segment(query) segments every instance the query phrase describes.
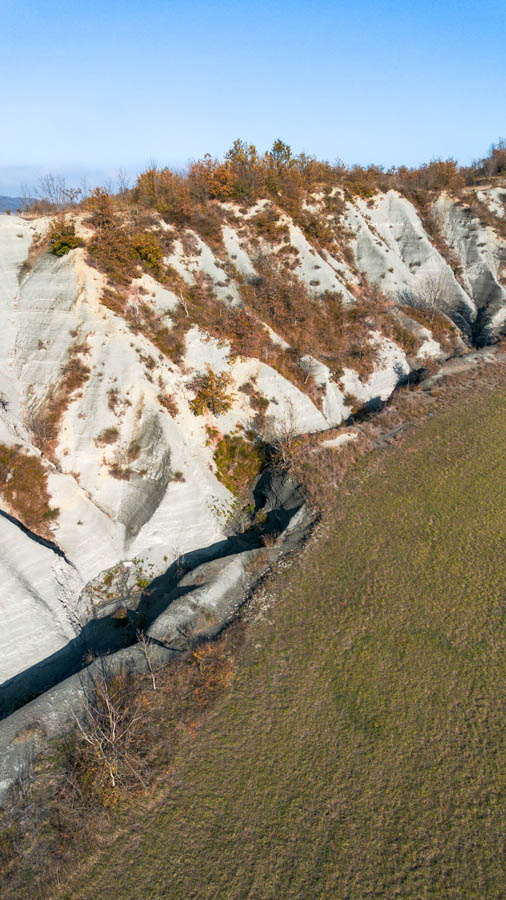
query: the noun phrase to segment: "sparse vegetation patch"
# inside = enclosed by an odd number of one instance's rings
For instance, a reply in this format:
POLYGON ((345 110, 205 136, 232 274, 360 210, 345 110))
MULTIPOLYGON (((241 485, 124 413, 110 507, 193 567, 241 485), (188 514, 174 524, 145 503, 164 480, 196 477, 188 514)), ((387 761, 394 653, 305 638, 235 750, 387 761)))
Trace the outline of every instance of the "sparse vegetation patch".
POLYGON ((206 371, 196 376, 188 387, 195 392, 195 396, 190 402, 190 407, 196 416, 207 413, 216 416, 222 415, 230 409, 234 398, 231 394, 227 392, 231 383, 231 377, 226 373, 217 373, 208 365, 206 371))
POLYGON ((51 524, 58 516, 59 510, 51 506, 47 485, 47 472, 40 458, 27 453, 19 446, 8 446, 0 443, 0 494, 8 506, 27 528, 42 536, 51 537, 51 524))
POLYGON ((49 245, 51 254, 61 258, 75 248, 83 246, 84 242, 77 236, 74 222, 68 220, 64 217, 58 217, 52 221, 49 231, 49 245))
POLYGON ((246 439, 239 434, 223 436, 218 442, 214 454, 214 458, 216 465, 217 477, 235 496, 243 496, 251 485, 266 463, 266 452, 260 443, 246 439))

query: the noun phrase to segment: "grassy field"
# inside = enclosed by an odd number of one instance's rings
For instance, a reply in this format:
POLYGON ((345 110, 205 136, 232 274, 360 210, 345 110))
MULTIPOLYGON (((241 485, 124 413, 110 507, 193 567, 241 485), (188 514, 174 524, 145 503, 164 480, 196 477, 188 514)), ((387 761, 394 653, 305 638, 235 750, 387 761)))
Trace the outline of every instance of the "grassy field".
POLYGON ((67 900, 212 900, 358 900, 364 898, 500 899, 505 897, 506 723, 506 394, 496 390, 475 396, 416 428, 398 450, 361 461, 358 472, 336 498, 335 511, 287 572, 275 575, 269 586, 272 605, 249 625, 234 681, 204 720, 181 744, 161 791, 141 803, 137 800, 119 811, 116 835, 101 838, 95 856, 79 866, 56 895, 67 900))

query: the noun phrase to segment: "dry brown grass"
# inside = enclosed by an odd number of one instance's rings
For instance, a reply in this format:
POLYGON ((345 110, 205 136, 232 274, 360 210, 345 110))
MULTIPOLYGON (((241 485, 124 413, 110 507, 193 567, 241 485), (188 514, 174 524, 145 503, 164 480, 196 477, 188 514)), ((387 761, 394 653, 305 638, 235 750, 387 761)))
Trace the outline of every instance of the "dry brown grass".
POLYGON ((175 362, 180 362, 184 354, 185 349, 184 336, 191 324, 182 310, 175 313, 172 321, 174 326, 169 328, 162 317, 145 301, 139 301, 138 295, 107 287, 103 292, 101 298, 101 303, 117 315, 121 316, 127 323, 134 334, 142 333, 164 355, 175 362))
MULTIPOLYGON (((344 432, 342 428, 333 429, 323 434, 312 434, 288 437, 279 464, 302 484, 308 503, 320 514, 328 515, 334 501, 334 492, 362 457, 375 449, 387 434, 387 444, 396 445, 407 437, 408 432, 403 430, 389 437, 398 426, 407 427, 426 420, 460 402, 471 392, 491 390, 501 386, 506 378, 506 363, 500 359, 494 362, 481 364, 465 372, 447 376, 428 391, 422 390, 420 385, 409 383, 398 388, 379 412, 372 413, 353 429, 357 434, 357 439, 338 448, 324 448, 321 443, 344 432)), ((434 374, 440 366, 433 364, 434 374)), ((426 376, 431 373, 426 369, 426 376)))
POLYGON ((50 459, 53 455, 58 438, 59 426, 64 413, 78 392, 90 377, 91 372, 89 368, 78 356, 89 353, 89 349, 86 344, 76 344, 71 347, 68 360, 63 368, 61 377, 48 399, 35 411, 31 414, 29 423, 33 436, 35 445, 50 459))
POLYGON ((179 410, 176 399, 174 394, 161 393, 157 396, 160 403, 169 413, 173 418, 177 416, 179 410))
POLYGON ((49 233, 42 235, 35 233, 33 236, 31 244, 29 248, 27 257, 21 267, 19 275, 20 280, 26 277, 31 271, 39 259, 48 252, 50 245, 50 238, 49 233))
POLYGON ((51 522, 59 515, 59 510, 52 507, 47 486, 48 474, 40 458, 29 454, 22 450, 21 446, 8 446, 0 443, 0 493, 7 506, 18 519, 29 529, 39 535, 47 538, 51 537, 51 522))
POLYGON ((413 306, 401 306, 400 309, 408 316, 429 330, 432 334, 435 340, 439 342, 443 350, 450 354, 455 351, 458 332, 455 326, 449 318, 443 313, 435 311, 431 313, 425 311, 419 307, 413 306))

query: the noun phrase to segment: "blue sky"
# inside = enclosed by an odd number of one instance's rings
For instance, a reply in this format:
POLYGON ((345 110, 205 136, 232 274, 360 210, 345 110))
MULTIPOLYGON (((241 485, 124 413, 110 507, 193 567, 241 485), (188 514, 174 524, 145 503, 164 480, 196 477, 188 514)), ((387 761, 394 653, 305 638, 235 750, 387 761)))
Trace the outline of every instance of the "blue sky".
POLYGON ((279 136, 294 147, 333 161, 337 156, 348 162, 414 165, 432 158, 454 156, 463 163, 485 153, 490 143, 506 133, 506 4, 503 0, 370 2, 249 0, 185 0, 68 0, 64 3, 47 0, 0 0, 0 71, 1 89, 0 193, 12 193, 44 171, 64 171, 73 179, 85 171, 94 182, 114 175, 119 166, 133 174, 151 161, 178 166, 207 152, 221 156, 237 136, 252 142, 263 151, 279 136))

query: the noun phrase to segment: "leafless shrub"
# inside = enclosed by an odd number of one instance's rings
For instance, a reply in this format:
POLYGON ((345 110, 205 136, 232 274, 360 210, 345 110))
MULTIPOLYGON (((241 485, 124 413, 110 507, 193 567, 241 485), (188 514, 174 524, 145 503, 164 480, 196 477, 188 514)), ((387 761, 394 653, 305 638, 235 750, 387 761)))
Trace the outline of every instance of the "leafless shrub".
POLYGON ((141 697, 135 695, 129 689, 129 678, 125 671, 112 676, 104 663, 102 673, 84 687, 84 713, 79 717, 73 714, 79 740, 75 749, 76 765, 85 780, 105 799, 133 782, 145 786, 142 774, 142 747, 138 745, 142 732, 142 723, 146 716, 141 697))
POLYGON ((129 180, 123 168, 119 168, 117 172, 116 178, 118 190, 118 194, 122 197, 125 197, 130 185, 129 180))
POLYGON ((151 678, 153 690, 156 690, 156 681, 154 671, 152 665, 152 658, 151 654, 152 646, 152 639, 147 636, 145 632, 141 630, 137 630, 137 636, 138 642, 145 658, 148 670, 151 678))
POLYGON ((37 409, 28 410, 26 414, 26 423, 33 437, 33 444, 44 453, 55 437, 55 426, 53 421, 46 408, 42 406, 37 409))
POLYGON ((445 312, 448 305, 447 299, 450 285, 448 273, 444 271, 434 271, 426 274, 421 282, 419 292, 422 307, 432 321, 438 312, 445 312))
POLYGON ((291 468, 293 447, 297 432, 296 427, 295 411, 292 403, 290 402, 287 407, 284 417, 271 423, 267 429, 265 437, 271 448, 272 458, 273 465, 277 468, 287 471, 291 468))
POLYGON ((64 176, 48 173, 40 178, 38 185, 34 190, 33 193, 36 204, 45 209, 54 209, 61 210, 69 206, 73 206, 81 197, 83 193, 82 188, 77 188, 67 184, 64 176))

